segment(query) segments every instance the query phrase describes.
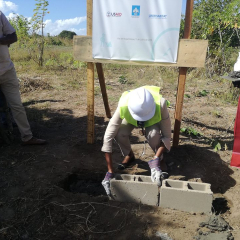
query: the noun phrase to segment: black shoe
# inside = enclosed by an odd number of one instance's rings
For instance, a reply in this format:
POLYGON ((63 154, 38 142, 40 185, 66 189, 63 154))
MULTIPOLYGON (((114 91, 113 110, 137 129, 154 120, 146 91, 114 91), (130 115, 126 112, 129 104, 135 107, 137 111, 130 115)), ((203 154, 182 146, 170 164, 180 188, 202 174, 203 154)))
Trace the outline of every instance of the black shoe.
POLYGON ((118 169, 121 170, 123 170, 131 166, 132 166, 132 162, 136 161, 135 160, 135 157, 134 156, 126 163, 121 163, 118 165, 118 169))

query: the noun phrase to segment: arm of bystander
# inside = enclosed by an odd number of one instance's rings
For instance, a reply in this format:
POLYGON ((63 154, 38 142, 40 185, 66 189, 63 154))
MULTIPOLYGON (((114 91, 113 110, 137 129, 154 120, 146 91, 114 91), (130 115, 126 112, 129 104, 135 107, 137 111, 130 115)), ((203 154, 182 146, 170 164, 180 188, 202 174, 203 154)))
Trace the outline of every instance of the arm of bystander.
POLYGON ((15 42, 17 42, 17 36, 16 32, 11 33, 13 34, 9 34, 4 36, 0 38, 0 44, 5 45, 11 46, 9 45, 15 42))

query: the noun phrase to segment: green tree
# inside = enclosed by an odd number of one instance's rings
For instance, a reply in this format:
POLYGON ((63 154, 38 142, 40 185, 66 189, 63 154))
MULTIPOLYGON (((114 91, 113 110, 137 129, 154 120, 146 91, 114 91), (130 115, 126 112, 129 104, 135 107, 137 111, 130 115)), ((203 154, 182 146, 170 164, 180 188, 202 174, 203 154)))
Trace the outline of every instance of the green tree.
POLYGON ((71 31, 64 30, 57 36, 61 38, 73 39, 74 36, 77 35, 76 33, 71 31))
POLYGON ((195 0, 194 3, 193 19, 192 30, 192 38, 205 39, 209 39, 209 55, 217 60, 217 64, 226 68, 227 52, 228 47, 235 47, 240 45, 239 37, 240 17, 240 0, 195 0))
POLYGON ((40 31, 40 38, 38 37, 35 38, 36 42, 38 46, 38 64, 39 66, 43 66, 43 62, 44 46, 45 41, 44 34, 44 26, 45 28, 44 18, 47 12, 47 6, 49 5, 48 1, 44 0, 35 0, 36 2, 35 6, 37 7, 33 10, 34 12, 34 14, 32 18, 32 21, 33 35, 40 31))
POLYGON ((25 45, 29 39, 30 38, 29 33, 30 27, 30 23, 28 19, 21 15, 14 14, 14 17, 10 18, 9 21, 16 31, 16 33, 18 37, 18 42, 19 46, 25 45))
POLYGON ((185 16, 183 15, 181 15, 180 28, 180 38, 183 38, 184 32, 185 18, 185 16))

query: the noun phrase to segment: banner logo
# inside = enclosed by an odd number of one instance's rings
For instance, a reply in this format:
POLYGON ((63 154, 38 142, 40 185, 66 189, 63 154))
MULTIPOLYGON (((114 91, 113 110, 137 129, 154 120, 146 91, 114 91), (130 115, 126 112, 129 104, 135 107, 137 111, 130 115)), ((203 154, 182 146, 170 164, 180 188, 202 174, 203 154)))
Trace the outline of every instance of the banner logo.
POLYGON ((107 42, 106 38, 106 34, 103 33, 100 39, 101 43, 101 47, 105 47, 109 48, 112 47, 112 43, 111 42, 107 42))
POLYGON ((149 14, 149 18, 160 19, 167 19, 167 15, 159 14, 149 14))
POLYGON ((106 15, 108 16, 106 17, 121 17, 122 15, 122 13, 110 12, 108 11, 106 15))
POLYGON ((140 6, 138 5, 132 5, 132 17, 139 17, 140 15, 140 6))

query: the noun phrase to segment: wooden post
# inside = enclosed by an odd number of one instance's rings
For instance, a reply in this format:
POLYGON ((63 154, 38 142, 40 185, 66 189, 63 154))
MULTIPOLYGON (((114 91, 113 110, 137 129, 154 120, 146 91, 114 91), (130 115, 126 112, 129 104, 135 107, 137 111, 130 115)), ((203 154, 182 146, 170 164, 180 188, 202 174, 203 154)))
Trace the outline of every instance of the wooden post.
MULTIPOLYGON (((178 87, 175 110, 175 123, 174 127, 173 144, 174 147, 178 146, 179 140, 180 129, 182 117, 182 111, 184 96, 186 77, 187 71, 187 67, 181 67, 179 68, 178 87)), ((186 10, 185 17, 184 36, 182 37, 185 39, 189 39, 191 34, 192 17, 193 7, 193 0, 187 0, 186 10)))
POLYGON ((101 63, 96 63, 96 65, 99 81, 101 89, 104 105, 105 106, 106 116, 109 118, 111 118, 111 112, 109 107, 107 94, 106 90, 104 74, 103 70, 102 65, 101 63))
MULTIPOLYGON (((87 136, 87 143, 91 143, 90 144, 94 143, 94 63, 90 62, 88 62, 87 65, 87 111, 88 117, 87 136)), ((87 0, 87 34, 88 36, 92 36, 92 9, 93 5, 92 0, 87 0)))

